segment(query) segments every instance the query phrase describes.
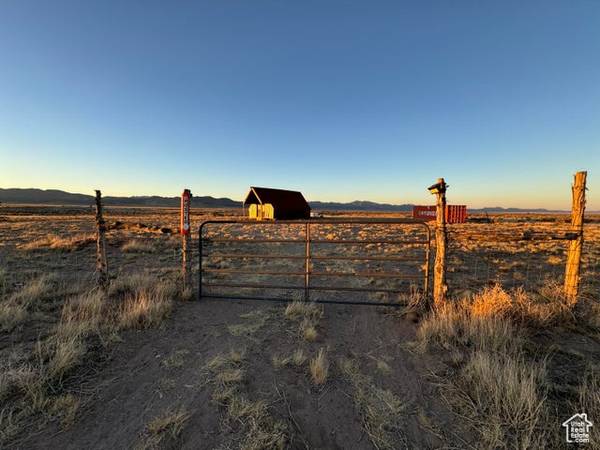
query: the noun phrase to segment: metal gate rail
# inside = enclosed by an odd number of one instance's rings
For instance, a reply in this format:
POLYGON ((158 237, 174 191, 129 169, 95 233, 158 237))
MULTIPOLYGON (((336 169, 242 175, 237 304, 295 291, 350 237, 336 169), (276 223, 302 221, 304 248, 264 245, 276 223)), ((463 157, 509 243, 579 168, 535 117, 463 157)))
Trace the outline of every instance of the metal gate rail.
MULTIPOLYGON (((232 220, 206 220, 199 226, 199 298, 224 298, 289 302, 290 300, 279 298, 208 294, 204 294, 204 287, 218 287, 252 289, 277 289, 304 290, 304 300, 309 301, 310 291, 336 291, 402 293, 406 290, 370 287, 330 286, 315 286, 310 283, 311 277, 338 277, 389 278, 407 280, 423 279, 423 295, 429 296, 429 274, 431 230, 424 221, 409 219, 373 219, 369 220, 349 219, 326 219, 324 220, 289 220, 267 221, 232 220), (421 225, 426 233, 426 239, 311 239, 311 226, 324 225, 374 225, 421 225), (268 226, 287 225, 304 225, 304 239, 228 238, 205 238, 203 234, 206 226, 211 224, 226 225, 268 226), (425 257, 404 256, 336 255, 313 256, 311 244, 348 244, 352 245, 371 244, 402 244, 423 246, 425 250, 425 257), (423 262, 424 273, 420 275, 410 275, 397 272, 339 272, 315 271, 311 269, 313 260, 333 261, 337 260, 356 261, 423 262), (203 260, 212 258, 234 259, 275 259, 304 260, 304 271, 284 271, 211 268, 204 267, 203 260), (305 255, 283 255, 271 253, 204 253, 206 242, 235 243, 268 244, 279 243, 304 244, 305 255), (303 276, 304 285, 286 285, 262 283, 247 283, 203 282, 206 273, 254 275, 289 276, 303 276)), ((328 303, 387 306, 403 306, 397 303, 368 302, 364 301, 313 300, 318 303, 328 303)))

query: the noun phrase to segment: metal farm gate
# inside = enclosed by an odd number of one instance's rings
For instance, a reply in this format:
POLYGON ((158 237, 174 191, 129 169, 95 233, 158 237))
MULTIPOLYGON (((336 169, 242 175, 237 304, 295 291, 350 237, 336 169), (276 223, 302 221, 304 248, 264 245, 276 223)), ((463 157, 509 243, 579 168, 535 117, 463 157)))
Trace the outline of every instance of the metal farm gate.
POLYGON ((429 296, 430 236, 430 228, 423 221, 394 219, 352 220, 315 219, 286 221, 210 220, 202 223, 199 228, 199 298, 239 299, 289 301, 296 299, 321 303, 333 303, 387 306, 400 306, 406 303, 403 299, 415 294, 429 296), (284 297, 272 297, 273 292, 279 292, 284 297))

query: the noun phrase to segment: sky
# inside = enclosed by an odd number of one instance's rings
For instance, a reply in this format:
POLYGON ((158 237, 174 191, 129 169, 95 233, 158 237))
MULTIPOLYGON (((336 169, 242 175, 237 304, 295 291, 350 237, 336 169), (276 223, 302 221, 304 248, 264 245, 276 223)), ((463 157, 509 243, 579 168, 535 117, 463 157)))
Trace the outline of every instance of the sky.
POLYGON ((443 176, 449 185, 448 202, 479 206, 569 209, 571 176, 578 170, 588 170, 588 209, 600 210, 600 0, 462 1, 342 1, 314 0, 240 1, 54 1, 2 0, 0 7, 0 187, 53 188, 88 194, 99 188, 106 195, 179 195, 184 187, 196 194, 242 199, 250 185, 300 189, 309 200, 336 201, 368 200, 393 203, 432 203, 427 187, 443 176))

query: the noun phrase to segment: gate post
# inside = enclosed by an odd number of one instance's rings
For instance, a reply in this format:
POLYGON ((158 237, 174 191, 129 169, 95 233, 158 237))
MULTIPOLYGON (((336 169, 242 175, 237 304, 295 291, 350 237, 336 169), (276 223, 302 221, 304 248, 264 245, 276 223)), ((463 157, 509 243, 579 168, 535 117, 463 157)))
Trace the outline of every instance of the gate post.
POLYGON ((182 238, 182 272, 183 288, 184 290, 191 286, 190 282, 191 276, 191 267, 190 242, 190 213, 191 193, 189 189, 185 189, 181 196, 180 227, 180 231, 182 238))
POLYGON ((108 273, 105 240, 105 236, 106 226, 103 217, 103 212, 101 198, 101 190, 95 190, 96 220, 97 231, 96 242, 96 261, 97 281, 98 285, 105 289, 108 283, 108 273))
POLYGON ((580 279, 580 268, 583 240, 583 231, 585 204, 585 196, 587 171, 579 171, 574 176, 574 182, 572 186, 572 200, 571 227, 572 231, 576 234, 576 238, 570 241, 568 251, 565 271, 564 290, 566 296, 571 306, 576 305, 580 279))
POLYGON ((439 306, 445 301, 448 288, 446 281, 446 254, 447 240, 446 219, 445 215, 446 209, 446 194, 447 185, 443 178, 439 178, 437 183, 429 187, 429 191, 436 196, 436 249, 434 269, 433 298, 435 306, 439 306))
POLYGON ((310 222, 306 222, 305 237, 305 275, 304 286, 305 290, 304 299, 307 303, 309 301, 310 279, 310 238, 311 240, 310 233, 310 222))

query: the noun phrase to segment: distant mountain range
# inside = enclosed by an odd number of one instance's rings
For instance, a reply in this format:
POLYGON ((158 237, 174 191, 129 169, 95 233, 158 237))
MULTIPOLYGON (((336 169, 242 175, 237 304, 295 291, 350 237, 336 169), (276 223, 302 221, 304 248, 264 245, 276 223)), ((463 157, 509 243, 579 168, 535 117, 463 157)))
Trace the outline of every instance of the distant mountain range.
MULTIPOLYGON (((59 190, 23 189, 12 188, 8 189, 4 189, 0 188, 0 202, 4 203, 23 204, 80 205, 88 206, 94 204, 95 196, 76 193, 71 193, 59 190)), ((142 206, 175 207, 179 206, 181 197, 141 196, 123 197, 107 196, 103 196, 103 204, 110 206, 142 206)), ((241 202, 232 200, 228 198, 216 198, 209 196, 192 196, 192 206, 203 208, 224 208, 241 207, 241 202)))
MULTIPOLYGON (((60 190, 23 189, 13 188, 5 189, 0 188, 0 202, 7 204, 41 204, 64 205, 77 205, 88 206, 94 204, 94 196, 76 193, 71 193, 60 190)), ((313 201, 309 202, 312 208, 316 210, 354 211, 407 212, 412 211, 413 204, 402 204, 398 205, 365 201, 354 201, 349 203, 313 201)), ((140 206, 177 207, 180 203, 180 197, 142 196, 123 197, 107 196, 103 198, 103 203, 108 206, 140 206)), ((192 196, 192 206, 200 208, 235 208, 241 206, 241 201, 237 201, 227 198, 215 198, 211 196, 192 196)), ((518 213, 522 212, 537 213, 566 212, 539 208, 535 209, 505 208, 499 207, 488 207, 477 209, 469 209, 470 212, 479 213, 518 213)))

